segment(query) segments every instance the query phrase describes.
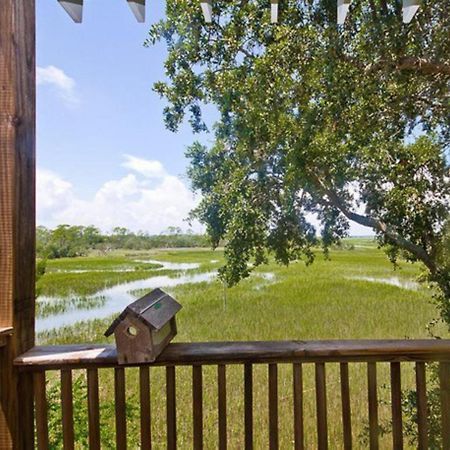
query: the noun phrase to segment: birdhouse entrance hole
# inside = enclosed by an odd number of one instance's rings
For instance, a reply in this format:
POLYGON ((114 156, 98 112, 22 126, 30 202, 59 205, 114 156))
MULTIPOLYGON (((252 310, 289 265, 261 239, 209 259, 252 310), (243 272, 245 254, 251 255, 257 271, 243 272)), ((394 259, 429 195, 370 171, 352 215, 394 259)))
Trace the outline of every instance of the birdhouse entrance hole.
POLYGON ((127 328, 127 332, 129 336, 134 337, 136 337, 138 333, 138 331, 136 327, 132 326, 131 326, 127 328))

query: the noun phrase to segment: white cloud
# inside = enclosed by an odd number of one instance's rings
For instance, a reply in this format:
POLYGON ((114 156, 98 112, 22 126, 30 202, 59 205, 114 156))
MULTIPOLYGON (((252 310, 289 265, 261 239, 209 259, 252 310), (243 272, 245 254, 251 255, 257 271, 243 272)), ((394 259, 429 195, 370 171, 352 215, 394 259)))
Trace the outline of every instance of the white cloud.
POLYGON ((37 189, 38 193, 37 200, 37 207, 38 211, 44 211, 60 209, 65 207, 67 202, 72 196, 72 184, 64 180, 52 171, 44 169, 38 169, 37 178, 37 189))
MULTIPOLYGON (((151 233, 158 233, 170 226, 178 226, 186 230, 188 226, 184 219, 188 216, 190 210, 195 207, 198 201, 184 183, 178 178, 167 173, 159 161, 146 160, 127 155, 127 159, 123 166, 136 171, 139 174, 129 173, 119 179, 108 181, 101 185, 92 198, 82 199, 77 196, 75 187, 55 173, 45 169, 38 169, 37 177, 38 217, 38 224, 53 227, 62 223, 85 225, 94 224, 106 232, 116 226, 124 226, 134 231, 142 230, 151 233)), ((204 231, 199 224, 193 224, 194 231, 204 231)))
POLYGON ((64 102, 69 106, 74 106, 79 103, 79 99, 75 91, 75 80, 69 76, 61 69, 52 65, 45 67, 37 67, 36 71, 37 85, 48 85, 53 87, 64 102))
POLYGON ((126 161, 121 166, 136 172, 149 178, 161 178, 167 175, 162 164, 156 160, 148 160, 132 156, 132 155, 125 154, 126 161))
MULTIPOLYGON (((140 158, 130 155, 124 155, 125 161, 121 166, 135 173, 128 173, 121 178, 107 181, 100 186, 91 198, 83 199, 77 195, 75 186, 54 172, 40 167, 37 172, 37 213, 38 224, 53 227, 63 223, 83 225, 95 225, 107 232, 116 226, 124 226, 134 231, 142 230, 156 235, 170 226, 177 226, 187 230, 186 218, 191 210, 199 202, 181 179, 168 173, 159 161, 140 158)), ((350 235, 373 235, 373 230, 351 222, 350 235)), ((317 218, 312 214, 307 217, 320 231, 321 226, 317 218)), ((203 231, 202 226, 196 222, 193 226, 195 231, 203 231)))

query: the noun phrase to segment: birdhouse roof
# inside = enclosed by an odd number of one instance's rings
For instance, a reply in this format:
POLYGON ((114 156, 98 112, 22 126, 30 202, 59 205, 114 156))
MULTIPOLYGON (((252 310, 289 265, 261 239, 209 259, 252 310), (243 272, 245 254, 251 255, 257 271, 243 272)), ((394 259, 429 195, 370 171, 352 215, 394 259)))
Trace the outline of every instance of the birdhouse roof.
POLYGON ((162 290, 158 288, 127 306, 123 312, 116 318, 105 333, 105 337, 112 334, 117 326, 126 316, 131 315, 140 320, 148 326, 156 330, 160 330, 166 323, 171 320, 182 307, 176 300, 162 290))

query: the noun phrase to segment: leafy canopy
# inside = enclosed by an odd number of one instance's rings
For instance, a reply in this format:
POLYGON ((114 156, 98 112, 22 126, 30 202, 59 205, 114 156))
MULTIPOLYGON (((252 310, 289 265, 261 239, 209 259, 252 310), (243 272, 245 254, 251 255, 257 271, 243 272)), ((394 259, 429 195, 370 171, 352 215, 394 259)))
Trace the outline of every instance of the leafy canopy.
POLYGON ((215 143, 209 148, 196 143, 186 153, 191 161, 189 173, 194 189, 202 193, 202 202, 193 215, 205 223, 214 245, 225 238, 227 262, 220 275, 231 285, 250 273, 249 262, 259 265, 271 251, 283 264, 300 257, 309 262, 314 258, 311 249, 317 242, 312 213, 321 220, 321 242, 325 249, 345 235, 351 220, 374 229, 381 245, 385 246, 392 260, 400 253, 413 261, 423 261, 430 279, 440 285, 443 316, 450 322, 450 269, 443 255, 448 254, 445 230, 449 223, 450 172, 445 152, 449 149, 450 123, 449 89, 450 71, 450 16, 446 2, 424 0, 420 11, 409 26, 402 24, 401 0, 369 0, 353 2, 345 26, 336 25, 336 0, 287 0, 280 3, 279 25, 270 24, 268 2, 264 0, 213 1, 214 24, 204 24, 197 0, 167 0, 167 18, 151 27, 147 45, 162 40, 167 44, 166 80, 155 84, 155 90, 168 101, 164 116, 167 127, 175 132, 186 117, 196 133, 208 129, 201 112, 204 105, 213 103, 220 115, 214 127, 215 143))

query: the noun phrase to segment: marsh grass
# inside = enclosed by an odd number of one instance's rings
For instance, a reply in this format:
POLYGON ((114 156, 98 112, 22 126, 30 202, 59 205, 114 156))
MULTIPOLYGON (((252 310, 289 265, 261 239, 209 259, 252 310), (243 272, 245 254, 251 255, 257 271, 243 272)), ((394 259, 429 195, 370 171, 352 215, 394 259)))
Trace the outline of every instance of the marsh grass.
MULTIPOLYGON (((169 290, 184 307, 177 316, 178 330, 176 341, 278 340, 428 338, 426 325, 439 314, 431 301, 431 292, 424 287, 411 290, 376 282, 349 279, 359 275, 383 278, 396 277, 405 280, 415 280, 421 268, 403 262, 395 271, 384 255, 369 242, 361 241, 353 248, 333 251, 328 262, 319 254, 313 266, 305 267, 301 262, 283 268, 273 263, 257 270, 275 274, 272 282, 261 283, 261 277, 252 277, 227 290, 225 307, 223 285, 219 282, 180 285, 169 290)), ((354 448, 367 448, 367 368, 365 364, 351 363, 350 378, 354 448)), ((243 366, 227 367, 228 409, 228 436, 230 449, 243 449, 243 366)), ((178 443, 180 449, 192 448, 192 367, 176 367, 178 443)), ((85 342, 113 342, 104 338, 103 333, 113 318, 77 323, 72 326, 39 334, 39 343, 46 344, 85 342)), ((268 382, 267 365, 254 365, 254 425, 255 449, 268 448, 268 382)), ((282 363, 279 367, 279 421, 281 449, 293 448, 292 365, 282 363)), ((217 366, 203 367, 204 425, 205 449, 217 448, 217 366)), ((151 374, 152 433, 155 448, 165 448, 165 368, 152 367, 151 374)), ((329 440, 333 449, 342 447, 341 405, 338 364, 327 364, 327 385, 329 440)), ((306 448, 317 448, 314 373, 313 364, 304 364, 304 408, 306 448)), ((100 376, 102 411, 102 435, 107 449, 114 436, 114 415, 110 405, 113 398, 113 369, 101 369, 100 376)), ((127 384, 127 401, 129 405, 128 442, 130 448, 138 448, 139 421, 134 409, 139 404, 138 369, 130 368, 126 370, 127 384)), ((217 267, 211 260, 220 260, 216 252, 188 250, 153 253, 152 259, 177 262, 201 262, 203 268, 217 267)), ((390 417, 389 387, 389 365, 381 362, 378 366, 378 394, 381 401, 379 412, 380 423, 389 423, 390 417)), ((402 389, 414 387, 413 364, 403 363, 402 368, 402 389)), ((387 434, 381 437, 380 448, 392 448, 391 436, 387 434)), ((434 330, 444 337, 449 335, 443 325, 434 330)), ((49 385, 60 383, 55 373, 49 376, 49 385)), ((87 422, 80 421, 78 426, 87 428, 87 422)), ((82 371, 76 371, 83 380, 86 374, 82 371)))
POLYGON ((64 312, 66 312, 78 309, 92 309, 100 307, 104 305, 106 301, 106 297, 102 296, 91 297, 72 297, 68 299, 64 298, 60 299, 61 298, 41 300, 36 303, 36 316, 39 318, 44 318, 64 312))
POLYGON ((58 297, 64 297, 69 298, 75 296, 86 296, 95 294, 100 290, 131 281, 139 280, 162 275, 173 275, 174 271, 158 270, 140 270, 119 272, 118 271, 106 271, 76 273, 72 272, 50 272, 45 274, 37 283, 37 288, 41 296, 58 297))
POLYGON ((131 258, 119 255, 112 255, 110 256, 91 256, 85 257, 63 258, 47 260, 46 268, 47 272, 60 271, 83 270, 96 270, 129 269, 137 266, 142 270, 148 270, 155 269, 163 266, 158 266, 157 264, 136 262, 131 258))

